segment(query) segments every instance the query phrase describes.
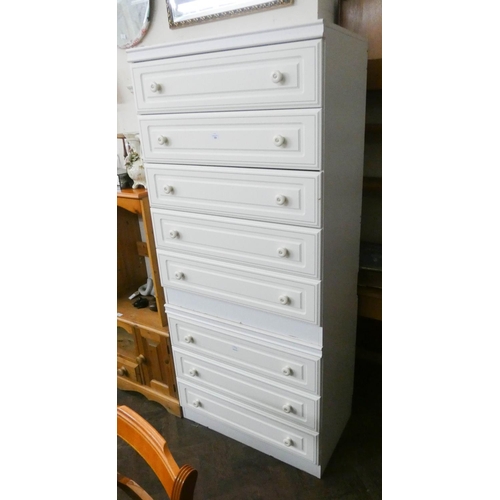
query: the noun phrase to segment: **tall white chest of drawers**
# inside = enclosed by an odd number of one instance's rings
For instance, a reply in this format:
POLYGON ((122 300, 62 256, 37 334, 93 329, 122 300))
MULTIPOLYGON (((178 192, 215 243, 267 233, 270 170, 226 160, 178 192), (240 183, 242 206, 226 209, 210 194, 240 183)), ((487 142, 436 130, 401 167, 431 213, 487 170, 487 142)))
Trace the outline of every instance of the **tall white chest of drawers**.
POLYGON ((132 49, 127 52, 131 68, 161 278, 164 289, 179 393, 184 416, 320 478, 350 416, 353 385, 366 83, 367 42, 341 28, 319 22, 259 32, 132 49))

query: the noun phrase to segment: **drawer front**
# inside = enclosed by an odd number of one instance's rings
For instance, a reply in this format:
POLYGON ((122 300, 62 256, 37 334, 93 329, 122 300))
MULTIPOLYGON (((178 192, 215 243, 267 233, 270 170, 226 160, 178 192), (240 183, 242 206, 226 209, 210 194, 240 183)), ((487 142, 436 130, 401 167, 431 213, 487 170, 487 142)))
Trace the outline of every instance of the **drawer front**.
POLYGON ((309 356, 278 346, 272 345, 264 341, 245 336, 241 331, 235 332, 221 326, 202 324, 194 321, 176 317, 174 312, 169 312, 168 317, 171 340, 174 350, 179 348, 184 351, 218 360, 224 363, 290 387, 305 390, 317 394, 319 389, 318 375, 320 362, 319 357, 309 356))
POLYGON ((317 434, 303 431, 267 417, 259 413, 239 405, 234 401, 204 389, 190 385, 183 381, 179 381, 179 393, 182 407, 187 405, 190 409, 215 419, 223 421, 225 425, 235 428, 258 440, 263 441, 281 450, 314 462, 317 458, 317 434))
POLYGON ((150 203, 153 207, 250 219, 319 227, 321 222, 320 211, 321 196, 320 173, 229 168, 181 166, 171 165, 158 165, 146 164, 146 173, 150 203))
POLYGON ((290 169, 320 170, 321 160, 320 132, 321 112, 318 108, 299 110, 261 111, 219 113, 207 113, 139 116, 139 124, 145 161, 183 164, 262 167, 266 168, 279 167, 290 169))
POLYGON ((135 101, 138 113, 170 113, 177 112, 292 108, 321 106, 320 68, 322 47, 321 40, 308 41, 180 57, 160 62, 156 61, 134 64, 132 68, 135 101))
POLYGON ((318 412, 319 398, 305 396, 277 386, 262 379, 251 378, 246 372, 236 371, 222 364, 211 362, 203 358, 190 355, 177 349, 174 354, 177 371, 177 377, 197 386, 202 386, 217 392, 225 392, 227 396, 238 401, 251 408, 255 408, 273 417, 298 425, 302 425, 312 430, 318 430, 318 412))
POLYGON ((142 383, 142 379, 141 372, 139 365, 135 362, 122 356, 117 356, 117 369, 119 377, 133 381, 133 382, 142 383))
POLYGON ((320 278, 319 259, 321 231, 316 229, 287 227, 274 224, 256 223, 234 219, 222 219, 218 217, 191 215, 159 209, 151 209, 156 243, 159 248, 187 254, 213 258, 225 262, 261 267, 277 271, 304 275, 314 278, 320 278))
POLYGON ((158 250, 157 255, 160 268, 161 282, 162 286, 174 288, 249 307, 270 312, 280 315, 319 324, 319 301, 320 281, 302 278, 293 280, 286 276, 273 274, 269 272, 265 273, 254 269, 225 265, 204 259, 189 260, 182 255, 172 253, 162 250, 158 250))

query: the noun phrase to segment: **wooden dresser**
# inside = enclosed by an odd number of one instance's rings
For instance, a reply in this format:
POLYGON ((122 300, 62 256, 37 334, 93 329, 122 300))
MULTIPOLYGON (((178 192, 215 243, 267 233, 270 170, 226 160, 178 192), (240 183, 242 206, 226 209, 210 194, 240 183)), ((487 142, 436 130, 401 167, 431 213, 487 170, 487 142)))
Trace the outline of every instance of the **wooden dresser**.
POLYGON ((366 84, 367 44, 362 38, 337 26, 327 26, 321 22, 259 32, 128 50, 145 164, 161 283, 164 288, 182 415, 320 478, 350 415, 353 386, 366 84))

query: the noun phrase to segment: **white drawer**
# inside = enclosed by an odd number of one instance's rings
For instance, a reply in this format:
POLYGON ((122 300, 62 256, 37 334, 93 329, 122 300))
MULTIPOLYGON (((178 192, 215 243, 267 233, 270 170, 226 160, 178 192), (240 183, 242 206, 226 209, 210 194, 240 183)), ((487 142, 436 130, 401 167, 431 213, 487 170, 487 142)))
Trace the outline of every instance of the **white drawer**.
POLYGON ((248 373, 232 369, 228 366, 199 357, 191 355, 178 349, 174 349, 175 364, 177 377, 183 379, 192 384, 217 391, 225 392, 227 396, 238 401, 252 409, 257 409, 271 416, 293 424, 304 426, 312 430, 319 430, 319 397, 312 396, 308 397, 276 385, 265 380, 250 377, 248 373))
POLYGON ((160 271, 162 286, 175 288, 241 305, 252 308, 262 310, 312 323, 319 324, 320 313, 319 306, 320 281, 302 278, 292 278, 287 276, 239 266, 222 264, 206 259, 198 258, 194 260, 188 259, 184 255, 158 250, 157 254, 160 271))
POLYGON ((284 346, 272 344, 261 338, 253 338, 250 332, 242 333, 246 330, 233 331, 223 326, 196 322, 191 319, 187 320, 176 316, 174 312, 169 311, 168 316, 170 336, 174 350, 178 348, 196 354, 210 357, 214 359, 255 374, 261 377, 295 388, 308 391, 317 394, 319 390, 319 382, 318 377, 320 361, 319 356, 307 355, 284 346))
POLYGON ((177 112, 292 108, 307 107, 318 107, 321 103, 321 79, 319 73, 321 60, 322 44, 321 40, 309 40, 300 42, 211 53, 180 57, 159 61, 137 63, 132 66, 135 99, 138 113, 172 113, 177 112))
POLYGON ((146 173, 150 203, 152 207, 251 219, 319 227, 321 220, 321 174, 314 172, 301 172, 255 169, 181 166, 175 165, 160 165, 146 164, 146 173))
POLYGON ((138 117, 145 162, 156 162, 201 165, 246 166, 267 168, 280 167, 290 169, 320 170, 321 161, 321 109, 304 109, 297 110, 260 111, 155 115, 143 115, 138 117))
POLYGON ((235 401, 202 388, 188 384, 184 381, 179 381, 178 385, 180 400, 183 407, 188 406, 190 410, 222 421, 228 426, 235 428, 257 440, 263 441, 281 450, 314 462, 317 460, 317 433, 309 433, 276 420, 267 417, 258 412, 239 405, 235 401))
POLYGON ((151 209, 156 243, 157 247, 191 255, 214 258, 221 261, 260 267, 282 272, 304 275, 314 278, 320 279, 319 259, 321 230, 255 222, 209 216, 191 215, 159 209, 151 209))

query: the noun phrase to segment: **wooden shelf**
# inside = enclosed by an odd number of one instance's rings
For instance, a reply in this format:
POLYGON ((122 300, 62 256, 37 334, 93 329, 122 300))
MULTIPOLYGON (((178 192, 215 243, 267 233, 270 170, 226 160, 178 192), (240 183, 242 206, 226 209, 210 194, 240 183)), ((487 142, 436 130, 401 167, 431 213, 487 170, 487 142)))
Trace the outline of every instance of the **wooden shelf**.
POLYGON ((140 200, 145 198, 148 196, 148 192, 146 188, 141 188, 137 189, 127 188, 117 192, 117 198, 131 199, 140 200))
MULTIPOLYGON (((149 310, 149 307, 139 309, 134 307, 133 304, 137 298, 131 300, 127 297, 117 297, 117 309, 118 319, 131 325, 138 324, 145 327, 159 331, 166 334, 168 333, 168 326, 163 326, 157 312, 149 310)), ((146 298, 153 300, 153 296, 147 296, 146 298)))

